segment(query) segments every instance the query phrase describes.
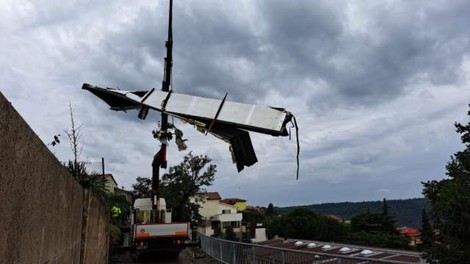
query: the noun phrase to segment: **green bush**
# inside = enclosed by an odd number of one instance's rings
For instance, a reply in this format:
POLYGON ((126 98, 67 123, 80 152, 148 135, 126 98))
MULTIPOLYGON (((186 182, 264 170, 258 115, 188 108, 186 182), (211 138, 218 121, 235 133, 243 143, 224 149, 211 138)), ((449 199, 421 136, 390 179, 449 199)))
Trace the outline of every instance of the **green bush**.
POLYGON ((121 232, 120 228, 116 225, 112 224, 109 224, 108 227, 110 239, 110 245, 118 245, 121 237, 121 232))

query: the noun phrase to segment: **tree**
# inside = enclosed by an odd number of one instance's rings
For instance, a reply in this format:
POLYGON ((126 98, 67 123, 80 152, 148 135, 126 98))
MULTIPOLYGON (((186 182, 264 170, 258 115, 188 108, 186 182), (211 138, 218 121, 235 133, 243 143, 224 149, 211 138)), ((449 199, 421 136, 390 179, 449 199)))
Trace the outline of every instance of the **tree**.
POLYGON ((372 213, 369 208, 364 212, 355 216, 351 220, 351 225, 352 231, 358 232, 359 231, 364 231, 370 233, 381 233, 393 235, 398 235, 399 233, 396 227, 396 221, 388 212, 390 208, 388 205, 386 198, 383 199, 382 213, 372 213))
POLYGON ((420 246, 419 246, 421 250, 425 251, 429 249, 433 246, 435 239, 433 230, 431 224, 430 224, 428 215, 425 209, 422 210, 421 219, 422 223, 421 225, 420 234, 421 242, 420 246))
MULTIPOLYGON (((429 263, 466 263, 470 258, 470 230, 469 226, 470 220, 470 122, 465 125, 459 123, 455 123, 457 133, 461 134, 461 141, 466 146, 464 150, 456 152, 446 166, 446 175, 449 177, 439 181, 434 180, 423 183, 423 193, 430 201, 432 206, 431 215, 433 233, 436 232, 436 243, 433 243, 431 247, 425 249, 425 256, 429 263)), ((470 110, 467 115, 470 117, 470 110)))
POLYGON ((396 220, 388 213, 390 208, 385 198, 383 198, 382 213, 374 213, 369 210, 369 208, 364 212, 357 215, 351 219, 351 232, 349 236, 348 242, 358 244, 372 246, 384 247, 402 249, 408 248, 409 238, 401 235, 400 234, 396 227, 396 220))
POLYGON ((277 213, 272 203, 269 203, 269 204, 266 210, 265 215, 269 217, 269 216, 273 216, 277 215, 277 213))
POLYGON ((70 147, 72 151, 73 156, 73 160, 72 167, 68 167, 72 169, 72 174, 76 179, 77 177, 77 170, 79 167, 78 162, 79 164, 79 157, 82 149, 79 146, 79 140, 81 136, 81 125, 77 126, 75 124, 72 105, 70 103, 69 105, 70 116, 71 124, 71 129, 69 130, 65 130, 66 135, 69 139, 70 147))
POLYGON ((226 240, 237 241, 238 239, 232 227, 233 226, 227 226, 225 229, 225 238, 226 240))
POLYGON ((338 222, 326 216, 318 214, 306 208, 298 208, 288 213, 274 217, 267 227, 270 234, 276 234, 285 238, 290 238, 305 239, 327 241, 335 241, 339 242, 345 240, 347 235, 347 230, 344 224, 338 222))
POLYGON ((212 185, 216 171, 216 165, 211 164, 211 160, 208 156, 204 155, 195 156, 190 152, 179 165, 174 166, 169 169, 169 172, 163 175, 161 183, 161 192, 165 198, 168 206, 172 207, 173 213, 174 221, 191 221, 193 224, 202 220, 199 214, 199 206, 197 205, 197 201, 200 194, 205 191, 204 187, 212 185), (192 204, 189 200, 190 197, 196 197, 196 202, 192 204))
POLYGON ((152 197, 152 192, 151 188, 152 184, 152 180, 149 178, 141 177, 137 177, 136 179, 137 183, 132 185, 134 195, 138 198, 148 198, 152 197))
POLYGON ((246 227, 246 232, 243 233, 243 242, 251 242, 251 238, 254 238, 256 234, 256 228, 258 224, 262 224, 264 222, 265 216, 261 210, 262 209, 254 209, 246 208, 242 213, 242 225, 246 227))
POLYGON ((270 202, 265 212, 264 225, 267 227, 266 232, 268 239, 272 239, 276 234, 277 236, 277 230, 281 229, 280 228, 279 225, 278 227, 279 221, 273 221, 277 218, 278 214, 276 210, 274 209, 274 205, 270 202))
POLYGON ((105 198, 108 194, 106 187, 106 181, 103 177, 99 177, 99 174, 96 172, 89 172, 84 162, 75 162, 70 160, 64 164, 65 167, 74 178, 80 183, 83 188, 89 188, 105 198))
POLYGON ((353 232, 358 232, 363 231, 369 233, 385 233, 383 227, 383 215, 379 213, 373 213, 368 210, 367 211, 359 214, 355 216, 351 219, 351 228, 353 232))
MULTIPOLYGON (((74 117, 72 105, 69 103, 70 118, 71 126, 70 130, 64 130, 69 140, 70 146, 73 156, 73 160, 68 161, 63 164, 64 166, 75 179, 85 188, 90 188, 103 197, 106 197, 107 193, 106 186, 106 180, 101 177, 96 177, 99 173, 95 171, 88 171, 85 162, 79 161, 80 155, 82 148, 79 143, 79 139, 81 138, 81 125, 76 125, 74 117)), ((61 134, 54 136, 54 141, 50 144, 53 146, 60 144, 60 140, 58 138, 61 134)))
POLYGON ((383 198, 382 223, 382 228, 383 232, 390 234, 399 234, 396 224, 397 221, 391 216, 390 216, 388 212, 390 208, 385 198, 383 198))

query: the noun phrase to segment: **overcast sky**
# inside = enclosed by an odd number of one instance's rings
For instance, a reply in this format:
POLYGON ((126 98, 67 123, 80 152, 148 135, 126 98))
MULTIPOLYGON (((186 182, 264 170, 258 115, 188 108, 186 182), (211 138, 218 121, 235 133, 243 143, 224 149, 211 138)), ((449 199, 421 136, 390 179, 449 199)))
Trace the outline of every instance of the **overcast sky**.
MULTIPOLYGON (((296 116, 300 128, 301 156, 300 178, 296 181, 296 139, 280 138, 250 133, 259 162, 237 174, 227 144, 211 136, 204 136, 189 125, 175 123, 184 133, 193 154, 209 154, 218 170, 211 191, 218 191, 223 198, 245 198, 249 204, 267 206, 270 202, 277 206, 348 201, 357 201, 421 197, 422 181, 445 178, 445 165, 454 152, 463 148, 453 126, 454 122, 466 122, 470 93, 470 1, 348 1, 174 0, 174 55, 173 88, 175 92, 221 99, 228 92, 228 100, 286 108, 296 116)), ((73 158, 63 130, 70 127, 69 102, 73 108, 76 123, 81 124, 82 160, 92 161, 105 159, 107 172, 113 174, 119 185, 129 189, 137 176, 151 177, 151 161, 160 144, 150 134, 161 117, 154 111, 143 121, 138 119, 136 110, 127 113, 110 111, 105 103, 80 88, 84 82, 104 87, 118 87, 124 90, 161 89, 167 30, 168 2, 163 0, 128 1, 2 0, 0 6, 0 90, 46 144, 52 140, 54 135, 61 134, 62 144, 50 148, 62 162, 73 158)), ((168 158, 170 166, 179 163, 187 152, 178 152, 175 144, 171 141, 168 158)))

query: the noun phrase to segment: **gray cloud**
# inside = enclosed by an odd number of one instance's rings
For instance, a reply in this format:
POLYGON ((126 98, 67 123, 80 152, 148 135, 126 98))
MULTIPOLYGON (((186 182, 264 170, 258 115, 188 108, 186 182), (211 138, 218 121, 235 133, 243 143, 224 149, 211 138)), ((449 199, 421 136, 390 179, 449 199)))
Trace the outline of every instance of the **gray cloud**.
MULTIPOLYGON (((299 120, 301 147, 301 179, 295 182, 295 141, 253 134, 252 139, 260 162, 238 174, 231 160, 227 144, 194 131, 192 126, 176 123, 184 132, 191 150, 196 154, 208 154, 218 166, 216 181, 210 190, 219 191, 223 197, 238 196, 254 204, 294 205, 318 202, 416 197, 421 195, 421 181, 444 177, 444 166, 450 155, 461 147, 452 126, 455 121, 465 122, 470 89, 469 18, 470 4, 465 1, 439 2, 417 1, 354 2, 310 1, 176 1, 174 11, 174 69, 173 81, 175 92, 219 98, 227 92, 229 100, 283 107, 293 112, 299 120)), ((8 37, 0 39, 0 48, 5 52, 0 58, 0 89, 45 142, 69 126, 68 103, 72 103, 77 120, 83 124, 83 159, 95 160, 105 157, 107 170, 115 175, 119 183, 129 188, 137 176, 150 176, 151 159, 160 144, 150 135, 160 119, 157 113, 151 113, 146 121, 136 119, 137 112, 121 113, 108 110, 107 105, 80 88, 83 82, 122 89, 139 89, 160 88, 163 73, 167 20, 167 1, 143 1, 130 5, 127 1, 62 2, 17 2, 8 0, 0 8, 0 33, 8 37)), ((61 161, 71 157, 63 133, 63 144, 52 149, 61 161)), ((172 142, 168 156, 170 165, 178 164, 186 152, 177 152, 172 142)))

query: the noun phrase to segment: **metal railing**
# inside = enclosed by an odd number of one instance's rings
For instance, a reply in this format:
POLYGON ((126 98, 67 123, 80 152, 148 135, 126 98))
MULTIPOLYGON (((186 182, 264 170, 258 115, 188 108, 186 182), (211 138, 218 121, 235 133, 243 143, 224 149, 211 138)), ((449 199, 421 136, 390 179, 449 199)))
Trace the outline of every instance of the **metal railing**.
POLYGON ((244 243, 209 237, 199 233, 199 237, 201 249, 208 255, 221 263, 234 264, 289 264, 293 263, 298 264, 356 264, 360 263, 377 264, 404 264, 409 262, 376 259, 364 257, 332 254, 315 252, 310 252, 292 249, 287 249, 248 243, 244 243))

